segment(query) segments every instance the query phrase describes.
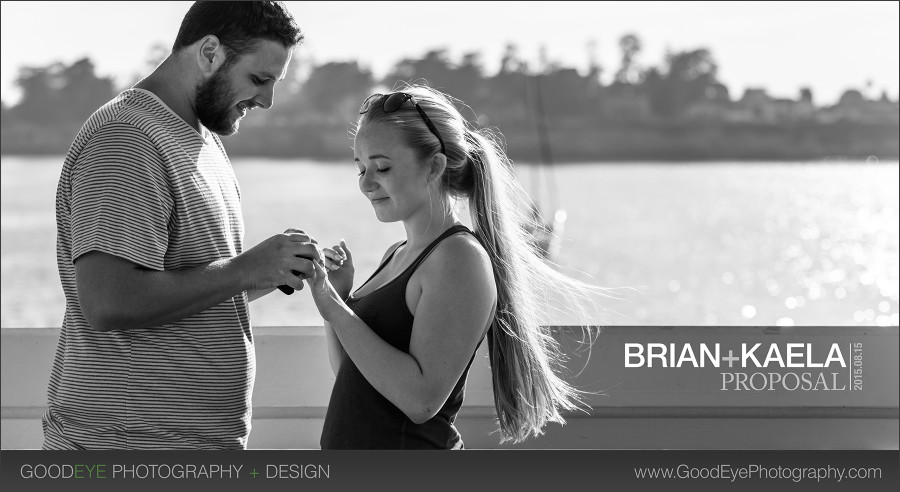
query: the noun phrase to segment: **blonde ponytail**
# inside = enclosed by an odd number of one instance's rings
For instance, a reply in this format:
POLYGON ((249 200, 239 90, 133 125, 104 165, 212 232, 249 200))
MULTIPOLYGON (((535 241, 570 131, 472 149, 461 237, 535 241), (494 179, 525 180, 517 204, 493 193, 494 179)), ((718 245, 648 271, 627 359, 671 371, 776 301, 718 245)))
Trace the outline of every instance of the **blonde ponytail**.
POLYGON ((494 134, 487 130, 476 131, 466 129, 466 139, 470 146, 468 165, 472 166, 473 188, 469 198, 469 205, 474 231, 492 260, 498 299, 496 316, 488 335, 489 356, 491 364, 495 406, 499 420, 502 441, 520 442, 530 436, 538 436, 547 422, 565 423, 560 410, 573 410, 580 405, 579 392, 559 376, 563 355, 549 328, 538 324, 536 310, 540 303, 539 293, 574 281, 548 267, 540 257, 528 232, 532 218, 517 205, 528 196, 516 180, 509 161, 500 147, 494 134))

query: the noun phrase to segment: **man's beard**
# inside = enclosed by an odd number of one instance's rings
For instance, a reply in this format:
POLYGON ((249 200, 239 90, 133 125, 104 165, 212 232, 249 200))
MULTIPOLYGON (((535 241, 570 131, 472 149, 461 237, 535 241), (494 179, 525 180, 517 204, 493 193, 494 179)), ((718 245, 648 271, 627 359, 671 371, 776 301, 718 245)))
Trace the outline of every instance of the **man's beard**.
POLYGON ((215 133, 222 136, 232 135, 238 131, 240 117, 231 121, 230 113, 233 108, 230 102, 233 98, 230 81, 227 75, 228 67, 221 67, 207 79, 198 83, 195 92, 195 109, 199 120, 206 128, 215 133))

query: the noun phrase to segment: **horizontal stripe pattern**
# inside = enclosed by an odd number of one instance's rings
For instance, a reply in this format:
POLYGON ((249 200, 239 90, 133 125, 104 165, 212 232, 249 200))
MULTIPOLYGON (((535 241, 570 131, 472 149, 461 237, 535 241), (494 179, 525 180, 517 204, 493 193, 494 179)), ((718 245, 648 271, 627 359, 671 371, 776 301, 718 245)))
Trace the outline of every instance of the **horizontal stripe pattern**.
POLYGON ((48 386, 48 411, 43 415, 44 449, 245 449, 252 415, 250 401, 255 375, 255 357, 246 294, 241 294, 207 310, 177 322, 151 328, 101 333, 90 328, 78 304, 73 261, 87 252, 98 251, 120 257, 150 270, 169 270, 186 268, 241 254, 244 229, 240 207, 240 189, 219 138, 205 130, 202 137, 154 95, 140 89, 127 90, 95 112, 82 127, 66 155, 56 194, 57 262, 67 305, 48 386))

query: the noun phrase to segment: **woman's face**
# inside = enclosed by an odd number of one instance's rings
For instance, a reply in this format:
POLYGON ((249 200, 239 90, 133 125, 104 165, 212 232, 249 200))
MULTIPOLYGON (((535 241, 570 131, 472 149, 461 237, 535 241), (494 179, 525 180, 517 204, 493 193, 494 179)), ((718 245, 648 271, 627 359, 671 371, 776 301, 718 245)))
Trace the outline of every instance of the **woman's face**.
POLYGON ((428 214, 430 205, 427 186, 428 168, 417 156, 415 151, 403 142, 399 132, 391 126, 383 123, 372 123, 364 126, 357 132, 354 142, 354 157, 359 170, 359 189, 370 201, 379 220, 383 222, 390 222, 408 220, 417 213, 428 214))

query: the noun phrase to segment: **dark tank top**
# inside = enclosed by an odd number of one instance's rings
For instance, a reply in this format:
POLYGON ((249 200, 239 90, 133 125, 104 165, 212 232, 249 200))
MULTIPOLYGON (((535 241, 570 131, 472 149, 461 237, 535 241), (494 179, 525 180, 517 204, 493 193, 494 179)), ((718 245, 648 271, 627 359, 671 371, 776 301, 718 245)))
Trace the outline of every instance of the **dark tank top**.
MULTIPOLYGON (((453 423, 463 402, 467 375, 474 356, 474 351, 469 362, 445 403, 435 416, 421 424, 415 424, 398 408, 375 389, 362 374, 349 356, 343 357, 330 398, 320 442, 322 449, 463 449, 463 440, 453 423)), ((346 304, 376 334, 395 348, 408 353, 414 318, 406 304, 405 295, 407 284, 413 273, 443 239, 461 232, 473 233, 465 226, 457 225, 450 228, 433 241, 401 274, 384 285, 362 297, 351 296, 346 304)), ((389 263, 399 245, 369 278, 366 284, 389 263)))

